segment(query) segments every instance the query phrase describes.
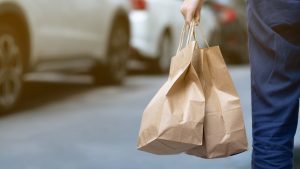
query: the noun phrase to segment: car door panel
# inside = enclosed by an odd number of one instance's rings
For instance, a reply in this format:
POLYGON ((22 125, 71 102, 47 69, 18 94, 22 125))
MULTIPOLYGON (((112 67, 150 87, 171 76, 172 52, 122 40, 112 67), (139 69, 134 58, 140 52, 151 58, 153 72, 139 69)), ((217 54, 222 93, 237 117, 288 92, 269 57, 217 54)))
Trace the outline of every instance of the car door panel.
POLYGON ((87 54, 98 57, 98 56, 103 55, 103 52, 106 45, 106 37, 108 32, 107 28, 111 15, 110 2, 107 0, 73 0, 71 5, 75 12, 71 15, 70 19, 72 24, 72 28, 75 33, 76 31, 77 37, 77 41, 73 41, 72 46, 78 49, 77 53, 87 54))
POLYGON ((178 41, 180 32, 183 24, 184 23, 183 18, 180 13, 180 6, 182 2, 181 0, 163 0, 165 1, 157 0, 150 0, 152 1, 147 1, 150 3, 149 8, 151 19, 148 21, 150 22, 149 26, 152 33, 149 40, 154 44, 155 51, 158 51, 158 46, 160 39, 163 35, 163 34, 166 29, 170 29, 173 43, 173 51, 175 51, 176 45, 178 41))
POLYGON ((67 0, 40 0, 33 3, 34 18, 36 25, 32 26, 35 28, 35 37, 34 41, 36 46, 36 54, 41 60, 46 59, 54 59, 71 58, 81 56, 87 57, 93 54, 98 55, 100 54, 99 50, 96 51, 97 45, 101 46, 102 37, 104 30, 101 30, 101 21, 106 15, 102 16, 102 12, 108 13, 103 10, 105 5, 104 0, 75 0, 71 1, 67 0))
POLYGON ((36 51, 36 55, 38 55, 39 59, 51 58, 55 58, 59 56, 61 57, 63 54, 67 54, 70 48, 69 44, 70 40, 74 33, 68 29, 68 14, 71 9, 67 4, 66 6, 65 0, 55 0, 51 1, 47 0, 42 0, 36 1, 32 0, 28 0, 31 4, 30 8, 32 15, 34 21, 32 27, 34 28, 33 32, 34 36, 33 40, 36 51))

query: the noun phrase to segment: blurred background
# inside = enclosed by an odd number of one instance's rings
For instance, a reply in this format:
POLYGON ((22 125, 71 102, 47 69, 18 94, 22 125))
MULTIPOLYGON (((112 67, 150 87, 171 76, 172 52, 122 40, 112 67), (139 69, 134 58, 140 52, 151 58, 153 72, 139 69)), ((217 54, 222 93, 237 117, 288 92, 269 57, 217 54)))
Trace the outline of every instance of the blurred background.
MULTIPOLYGON (((0 169, 151 169, 155 168, 166 169, 200 168, 221 169, 250 169, 251 155, 251 145, 249 151, 232 157, 222 159, 206 160, 186 155, 158 156, 136 150, 137 137, 143 110, 160 87, 167 80, 171 57, 175 54, 179 41, 179 37, 184 21, 179 9, 183 0, 30 0, 0 0, 0 142, 0 169)), ((205 2, 201 14, 201 22, 196 31, 200 47, 208 47, 203 43, 204 37, 211 46, 219 44, 225 60, 228 65, 242 102, 249 143, 251 144, 250 76, 247 51, 246 0, 210 0, 205 2)), ((295 143, 295 168, 300 168, 300 137, 297 133, 295 143)))

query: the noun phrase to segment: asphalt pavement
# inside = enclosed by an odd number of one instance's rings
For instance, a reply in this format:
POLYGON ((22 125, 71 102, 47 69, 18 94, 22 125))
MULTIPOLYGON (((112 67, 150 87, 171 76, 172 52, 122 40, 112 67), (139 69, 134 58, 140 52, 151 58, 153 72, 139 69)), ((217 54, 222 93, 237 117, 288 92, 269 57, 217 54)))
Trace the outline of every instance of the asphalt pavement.
MULTIPOLYGON (((136 150, 136 145, 140 122, 143 110, 158 89, 167 79, 166 75, 145 74, 140 72, 133 72, 122 86, 94 86, 90 77, 82 75, 78 76, 71 76, 52 74, 47 76, 39 75, 46 78, 36 78, 29 76, 21 103, 15 112, 0 116, 0 169, 157 169, 228 169, 250 169, 251 147, 248 152, 227 158, 208 160, 182 154, 169 156, 158 156, 136 150)), ((251 118, 250 95, 250 75, 248 66, 238 66, 229 68, 242 101, 249 143, 251 145, 251 118)), ((300 146, 300 136, 296 134, 296 146, 300 146)), ((296 156, 296 164, 300 159, 299 152, 296 156)))

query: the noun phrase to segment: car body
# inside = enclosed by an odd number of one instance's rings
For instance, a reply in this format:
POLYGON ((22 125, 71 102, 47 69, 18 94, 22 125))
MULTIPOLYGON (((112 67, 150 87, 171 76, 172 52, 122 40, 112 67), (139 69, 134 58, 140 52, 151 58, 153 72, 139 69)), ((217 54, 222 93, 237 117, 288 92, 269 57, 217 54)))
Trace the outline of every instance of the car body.
MULTIPOLYGON (((142 59, 148 61, 151 63, 155 63, 154 65, 150 64, 153 69, 159 70, 162 72, 167 72, 169 67, 170 61, 171 56, 175 54, 178 44, 181 30, 184 24, 184 20, 179 8, 184 0, 132 0, 133 5, 133 9, 130 13, 130 21, 132 29, 131 47, 133 48, 135 55, 138 59, 142 59)), ((205 5, 204 6, 201 13, 201 26, 207 39, 209 39, 212 31, 217 25, 216 17, 210 9, 205 5)), ((201 35, 199 27, 196 34, 201 35)))
POLYGON ((210 6, 212 10, 215 14, 218 19, 219 25, 219 29, 215 30, 211 39, 211 44, 220 44, 223 53, 226 61, 229 63, 237 64, 238 63, 248 63, 247 36, 246 12, 246 0, 212 0, 207 2, 208 6, 210 6))
MULTIPOLYGON (((20 72, 16 78, 22 78, 25 73, 29 72, 40 71, 74 69, 87 65, 95 71, 100 71, 99 64, 109 66, 107 72, 106 78, 116 82, 122 82, 125 73, 125 69, 112 68, 113 64, 117 65, 117 58, 124 58, 118 62, 125 62, 126 52, 126 48, 129 44, 129 39, 130 31, 128 19, 128 13, 130 6, 127 0, 37 0, 0 0, 0 50, 2 41, 2 47, 4 51, 5 43, 12 46, 10 50, 14 49, 20 55, 15 65, 19 66, 20 72), (117 76, 115 70, 123 70, 117 76), (82 63, 87 63, 84 65, 79 65, 82 63)), ((15 87, 11 87, 17 80, 11 80, 7 84, 0 79, 0 88, 5 88, 0 90, 0 109, 10 109, 15 104, 21 89, 21 84, 15 84, 15 87), (11 101, 4 101, 5 95, 11 93, 11 101), (14 92, 9 90, 15 90, 14 92)), ((3 64, 1 72, 5 75, 9 70, 5 59, 1 61, 2 56, 0 59, 0 64, 3 64)), ((98 72, 95 77, 100 77, 98 72)), ((8 74, 6 79, 10 78, 8 74)))

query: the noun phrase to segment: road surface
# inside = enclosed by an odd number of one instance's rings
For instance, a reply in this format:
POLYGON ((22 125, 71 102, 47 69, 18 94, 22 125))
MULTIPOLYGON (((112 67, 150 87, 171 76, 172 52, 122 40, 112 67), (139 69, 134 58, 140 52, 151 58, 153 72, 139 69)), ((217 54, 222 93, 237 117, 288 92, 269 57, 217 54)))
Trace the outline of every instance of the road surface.
MULTIPOLYGON (((48 75, 48 82, 35 80, 31 77, 26 84, 27 88, 24 93, 19 108, 14 112, 0 117, 0 169, 7 169, 183 169, 187 168, 192 169, 245 169, 250 168, 251 150, 245 153, 223 159, 207 160, 187 155, 159 156, 150 154, 136 150, 136 144, 142 112, 147 104, 159 88, 165 81, 168 76, 134 73, 128 77, 123 86, 93 86, 89 77, 48 75)), ((243 107, 249 141, 251 141, 250 89, 249 66, 231 67, 230 71, 240 95, 243 107)), ((296 135, 296 145, 300 145, 300 135, 296 135)))

